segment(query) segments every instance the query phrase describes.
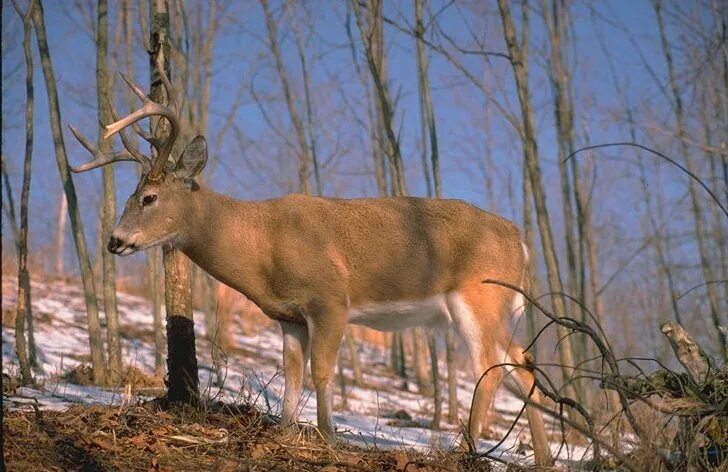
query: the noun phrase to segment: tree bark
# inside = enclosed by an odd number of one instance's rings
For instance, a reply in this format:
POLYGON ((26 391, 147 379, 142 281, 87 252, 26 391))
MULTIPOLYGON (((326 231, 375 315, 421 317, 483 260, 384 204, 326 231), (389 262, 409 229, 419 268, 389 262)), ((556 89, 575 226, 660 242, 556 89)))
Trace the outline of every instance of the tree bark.
POLYGON ((378 122, 384 137, 380 139, 380 143, 383 147, 390 163, 392 183, 392 195, 397 196, 407 196, 404 172, 404 166, 397 136, 394 127, 394 108, 388 90, 386 71, 386 57, 384 53, 383 28, 383 2, 369 0, 367 8, 369 18, 365 19, 360 5, 356 0, 352 0, 351 4, 353 8, 360 34, 364 47, 367 62, 374 85, 377 107, 378 122))
POLYGON ((289 84, 288 75, 284 65, 279 44, 276 25, 269 7, 268 0, 260 0, 261 5, 264 13, 268 37, 268 45, 275 61, 276 69, 280 82, 291 122, 293 126, 298 144, 298 151, 299 165, 298 169, 299 189, 302 193, 311 194, 310 177, 310 157, 304 129, 303 121, 296 107, 295 98, 289 84))
POLYGON ((66 234, 66 226, 68 210, 67 209, 67 202, 65 193, 62 193, 58 201, 58 207, 56 217, 55 255, 54 273, 58 276, 63 275, 64 271, 65 238, 66 234))
MULTIPOLYGON (((426 131, 422 131, 429 138, 430 162, 434 195, 437 199, 442 197, 442 189, 437 132, 435 116, 428 71, 428 59, 426 54, 424 41, 425 27, 423 11, 427 0, 414 0, 418 78, 420 98, 426 131)), ((456 370, 454 364, 452 334, 452 327, 448 327, 446 335, 446 359, 448 374, 448 391, 450 420, 456 420, 458 407, 456 370), (451 374, 454 381, 450 381, 451 374)), ((437 347, 436 339, 433 333, 429 338, 429 348, 431 359, 433 398, 435 404, 433 416, 433 429, 439 429, 442 405, 437 347)), ((427 148, 423 141, 423 154, 427 148)))
POLYGON ((306 125, 308 144, 308 148, 310 151, 310 160, 313 167, 314 183, 314 188, 317 195, 322 196, 323 192, 322 182, 320 172, 318 154, 318 149, 316 135, 314 131, 314 124, 313 99, 311 90, 309 68, 305 48, 304 39, 297 23, 294 21, 293 27, 298 56, 300 65, 304 88, 306 125))
POLYGON ((432 423, 432 429, 436 431, 440 429, 442 414, 442 405, 441 390, 439 386, 440 382, 437 348, 437 340, 434 334, 428 336, 432 376, 433 394, 434 409, 432 423))
POLYGON ((561 187, 561 200, 564 223, 567 272, 567 285, 566 290, 572 295, 576 296, 578 286, 576 253, 574 204, 572 198, 573 192, 567 163, 562 160, 566 157, 574 150, 573 122, 573 112, 569 97, 567 71, 562 58, 562 40, 561 7, 558 0, 550 2, 553 11, 549 14, 549 4, 543 0, 542 5, 544 19, 550 42, 549 73, 550 79, 554 94, 554 112, 555 116, 558 152, 559 172, 561 187))
POLYGON ((404 334, 410 334, 412 339, 413 355, 413 364, 415 376, 419 389, 420 393, 424 395, 432 395, 434 384, 430 381, 429 369, 431 364, 428 360, 428 345, 427 336, 423 328, 418 327, 407 330, 404 334))
MULTIPOLYGON (((398 140, 393 126, 394 114, 394 109, 388 90, 386 68, 386 56, 384 52, 383 21, 382 1, 367 0, 366 13, 366 18, 361 6, 356 0, 352 0, 350 4, 353 9, 361 40, 363 44, 367 64, 374 87, 376 118, 376 129, 377 143, 380 150, 388 158, 391 178, 391 195, 396 196, 407 196, 407 191, 404 174, 404 166, 398 140)), ((392 366, 397 374, 401 376, 406 382, 406 372, 403 334, 395 331, 391 348, 392 366)), ((415 357, 420 354, 415 351, 415 357)))
MULTIPOLYGON (((199 385, 195 344, 195 337, 192 306, 190 268, 189 260, 179 251, 166 245, 163 249, 163 262, 165 274, 165 294, 167 329, 167 356, 168 382, 167 401, 174 402, 197 404, 199 400, 199 385)), ((151 48, 150 53, 151 91, 149 96, 154 102, 163 103, 171 97, 165 97, 164 87, 157 69, 157 58, 161 53, 168 78, 172 80, 170 65, 171 60, 169 10, 167 0, 153 0, 151 4, 150 39, 151 48)), ((157 138, 166 138, 169 132, 168 126, 157 126, 157 138)))
POLYGON ((33 21, 36 32, 38 46, 48 97, 50 121, 58 168, 68 204, 69 217, 80 268, 86 306, 92 366, 94 374, 94 381, 98 384, 104 384, 106 380, 106 371, 104 359, 103 344, 94 281, 74 184, 71 178, 65 146, 61 128, 61 117, 55 78, 45 28, 42 0, 37 0, 36 6, 33 11, 33 21))
MULTIPOLYGON (((114 177, 114 166, 102 166, 103 190, 102 215, 101 222, 104 308, 107 322, 108 382, 115 383, 122 373, 122 361, 116 293, 116 277, 115 256, 108 251, 103 250, 112 233, 116 215, 116 201, 114 177)), ((96 47, 97 53, 96 70, 97 92, 97 106, 99 126, 98 149, 104 153, 111 153, 111 141, 104 138, 105 125, 113 121, 109 108, 111 82, 108 76, 108 7, 107 0, 98 0, 97 9, 97 28, 96 47)))
POLYGON ((713 361, 692 338, 686 330, 680 325, 675 322, 669 322, 661 325, 661 331, 668 339, 676 357, 683 366, 695 384, 700 385, 706 380, 711 371, 715 371, 716 367, 713 361))
POLYGON ((24 170, 20 206, 20 224, 17 237, 18 275, 17 301, 15 327, 16 352, 20 367, 21 381, 24 386, 33 383, 28 347, 25 335, 25 325, 32 315, 30 278, 27 266, 28 246, 28 211, 31 176, 34 128, 33 126, 34 108, 33 65, 31 46, 32 19, 35 3, 31 0, 24 14, 14 1, 13 4, 23 23, 23 45, 26 67, 26 90, 25 123, 26 136, 25 144, 24 170))
MULTIPOLYGON (((535 126, 525 65, 527 60, 518 44, 509 5, 507 0, 498 0, 498 4, 510 61, 514 74, 521 112, 523 135, 524 156, 528 170, 527 175, 531 181, 537 220, 547 272, 547 278, 550 290, 553 294, 552 302, 555 313, 559 316, 565 315, 565 304, 562 296, 563 290, 556 253, 541 175, 535 126)), ((559 346, 560 361, 565 382, 564 393, 577 401, 582 400, 571 378, 576 364, 569 331, 560 326, 558 332, 560 341, 559 346)))
POLYGON ((19 243, 19 229, 15 211, 15 205, 10 180, 6 166, 4 154, 0 163, 3 182, 5 188, 6 196, 2 201, 2 208, 10 224, 13 237, 13 247, 17 250, 19 243))
MULTIPOLYGON (((152 307, 154 334, 154 343, 155 375, 162 378, 165 373, 165 361, 164 357, 165 335, 164 324, 162 318, 162 296, 160 276, 161 254, 161 248, 155 247, 145 252, 147 276, 149 289, 148 294, 152 307)), ((134 76, 133 48, 134 30, 132 20, 132 9, 131 0, 124 0, 123 7, 123 12, 125 51, 124 68, 129 76, 134 76)), ((129 109, 134 109, 137 100, 127 86, 124 92, 129 109)), ((137 133, 131 133, 128 137, 135 142, 137 133)), ((144 14, 140 14, 140 20, 143 20, 144 14)), ((138 168, 139 175, 141 179, 141 169, 138 168)))

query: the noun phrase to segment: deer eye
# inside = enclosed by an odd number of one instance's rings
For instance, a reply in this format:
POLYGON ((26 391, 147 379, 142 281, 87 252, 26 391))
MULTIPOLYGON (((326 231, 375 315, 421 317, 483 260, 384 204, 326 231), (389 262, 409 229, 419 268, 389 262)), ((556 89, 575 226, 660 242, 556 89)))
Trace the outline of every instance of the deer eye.
POLYGON ((157 195, 155 194, 149 194, 144 197, 142 201, 142 206, 147 206, 153 203, 157 199, 157 195))

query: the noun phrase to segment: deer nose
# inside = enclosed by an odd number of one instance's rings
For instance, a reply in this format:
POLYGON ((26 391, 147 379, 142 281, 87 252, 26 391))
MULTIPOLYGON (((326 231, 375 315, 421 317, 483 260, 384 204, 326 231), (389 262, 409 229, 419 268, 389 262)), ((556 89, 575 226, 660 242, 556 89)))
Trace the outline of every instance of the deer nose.
POLYGON ((112 236, 111 236, 107 245, 107 249, 110 253, 115 254, 116 254, 116 250, 124 243, 119 238, 112 236))

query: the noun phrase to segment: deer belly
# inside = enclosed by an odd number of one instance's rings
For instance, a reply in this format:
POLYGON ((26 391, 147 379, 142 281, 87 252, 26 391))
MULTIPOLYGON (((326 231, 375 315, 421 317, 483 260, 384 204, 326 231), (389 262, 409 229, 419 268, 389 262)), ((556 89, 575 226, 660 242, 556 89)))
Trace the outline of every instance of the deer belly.
POLYGON ((348 321, 352 324, 363 325, 381 331, 394 331, 419 326, 430 326, 450 323, 450 316, 447 308, 445 295, 437 295, 432 297, 420 300, 409 300, 375 303, 351 307, 348 312, 348 321))

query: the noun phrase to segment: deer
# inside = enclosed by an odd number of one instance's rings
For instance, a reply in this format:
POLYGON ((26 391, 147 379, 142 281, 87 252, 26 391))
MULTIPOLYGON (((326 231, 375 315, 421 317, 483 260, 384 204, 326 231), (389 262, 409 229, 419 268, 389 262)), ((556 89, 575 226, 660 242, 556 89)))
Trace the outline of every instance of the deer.
POLYGON ((501 362, 514 366, 516 382, 526 405, 536 464, 545 465, 553 463, 533 373, 521 347, 510 342, 509 323, 512 316, 524 310, 524 294, 501 285, 481 283, 488 278, 527 289, 529 254, 514 223, 463 201, 407 197, 340 199, 295 194, 261 201, 242 201, 215 192, 197 181, 208 160, 206 138, 196 135, 175 160, 170 156, 181 127, 172 86, 162 67, 158 67, 166 92, 168 105, 153 102, 132 79, 120 74, 143 105, 120 120, 109 102, 114 122, 106 126, 105 140, 118 133, 126 150, 102 154, 73 126, 71 131, 94 158, 71 170, 83 172, 119 161, 134 161, 142 168, 141 177, 108 241, 107 250, 121 257, 156 246, 169 245, 176 248, 213 277, 243 294, 280 325, 283 338, 284 391, 280 424, 295 426, 307 364, 315 387, 318 431, 329 442, 336 440, 332 414, 334 369, 346 324, 358 324, 386 332, 421 326, 437 331, 453 327, 463 340, 471 359, 475 381, 485 374, 474 392, 466 433, 476 441, 485 427, 496 390, 504 374, 501 362), (148 118, 167 121, 170 137, 162 142, 140 127, 139 121, 148 118), (151 158, 139 152, 124 131, 130 127, 152 145, 151 158))

